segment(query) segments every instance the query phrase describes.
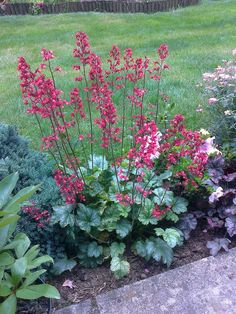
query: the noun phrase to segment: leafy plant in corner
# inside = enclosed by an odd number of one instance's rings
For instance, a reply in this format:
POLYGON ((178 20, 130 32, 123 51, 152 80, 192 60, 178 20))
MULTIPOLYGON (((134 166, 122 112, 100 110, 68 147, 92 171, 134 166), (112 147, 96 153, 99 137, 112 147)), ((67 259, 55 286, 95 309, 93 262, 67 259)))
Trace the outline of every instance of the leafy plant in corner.
POLYGON ((15 173, 4 178, 0 183, 0 268, 0 298, 1 302, 0 307, 0 313, 16 313, 17 299, 23 299, 30 300, 42 297, 55 298, 61 298, 56 288, 48 284, 34 284, 37 280, 46 270, 39 267, 44 263, 52 263, 53 261, 51 257, 46 255, 38 257, 39 251, 38 245, 30 247, 30 241, 26 234, 22 233, 18 233, 13 237, 17 222, 20 217, 18 214, 21 204, 26 201, 29 197, 35 193, 39 186, 35 186, 27 187, 21 190, 16 195, 11 196, 19 177, 18 173, 15 173))
POLYGON ((15 193, 28 186, 40 184, 40 188, 30 198, 31 204, 24 206, 19 214, 23 218, 18 221, 16 232, 23 232, 27 234, 33 244, 40 244, 40 253, 50 255, 56 260, 64 258, 65 252, 63 245, 63 239, 57 230, 57 226, 52 226, 47 222, 51 215, 52 210, 52 206, 63 204, 63 200, 60 194, 60 191, 55 182, 53 176, 54 163, 47 154, 31 149, 29 140, 19 134, 15 126, 3 124, 0 124, 0 180, 12 173, 18 172, 19 178, 13 192, 15 193))

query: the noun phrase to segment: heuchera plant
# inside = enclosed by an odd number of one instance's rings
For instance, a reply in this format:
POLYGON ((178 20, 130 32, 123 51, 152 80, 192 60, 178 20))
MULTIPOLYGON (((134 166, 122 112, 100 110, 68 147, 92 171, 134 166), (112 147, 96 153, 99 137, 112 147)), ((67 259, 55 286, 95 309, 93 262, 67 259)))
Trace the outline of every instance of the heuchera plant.
POLYGON ((166 62, 169 52, 166 44, 162 44, 157 51, 157 60, 151 62, 149 58, 134 58, 132 50, 128 47, 122 55, 117 45, 112 47, 106 65, 103 64, 101 58, 92 51, 86 33, 76 33, 76 47, 73 52, 74 58, 79 61, 74 66, 76 87, 72 88, 68 99, 57 86, 55 73, 62 71, 61 67, 51 65, 55 55, 52 50, 41 49, 43 63, 33 72, 23 57, 19 58, 18 69, 20 73, 21 87, 24 103, 27 107, 28 113, 35 116, 42 136, 42 148, 49 151, 56 162, 55 178, 67 205, 54 208, 52 223, 59 223, 64 230, 68 241, 67 246, 70 253, 77 256, 81 265, 94 267, 111 257, 111 269, 119 279, 129 272, 129 263, 123 258, 126 246, 147 260, 153 258, 157 261, 161 260, 169 266, 172 260, 174 247, 182 243, 183 233, 173 225, 179 220, 179 215, 187 211, 188 201, 183 197, 185 192, 194 190, 201 181, 208 156, 205 141, 199 132, 185 129, 183 116, 177 115, 169 122, 166 113, 167 103, 163 111, 160 105, 163 101, 160 92, 160 84, 163 74, 169 67, 166 62), (147 102, 148 93, 147 84, 150 80, 155 82, 156 101, 151 105, 154 111, 150 113, 150 106, 147 102), (50 79, 45 74, 50 73, 50 79))
POLYGON ((225 229, 225 236, 222 238, 217 238, 213 241, 209 241, 207 245, 212 255, 216 255, 221 249, 228 250, 228 246, 230 242, 229 238, 230 238, 236 235, 236 168, 234 163, 230 165, 226 163, 222 155, 218 155, 209 159, 207 167, 208 168, 209 178, 206 182, 212 192, 209 198, 209 207, 206 218, 208 222, 209 229, 225 229))

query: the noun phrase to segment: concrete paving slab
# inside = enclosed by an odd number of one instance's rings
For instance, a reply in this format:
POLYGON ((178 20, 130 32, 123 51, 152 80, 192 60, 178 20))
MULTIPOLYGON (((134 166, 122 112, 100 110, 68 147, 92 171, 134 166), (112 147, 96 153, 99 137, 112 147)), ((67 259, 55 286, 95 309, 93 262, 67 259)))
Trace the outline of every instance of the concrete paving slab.
POLYGON ((57 314, 75 314, 73 313, 83 314, 161 314, 236 314, 236 248, 227 253, 213 257, 209 257, 187 265, 166 272, 118 289, 109 292, 98 296, 92 300, 83 302, 64 309, 63 312, 57 311, 57 314))

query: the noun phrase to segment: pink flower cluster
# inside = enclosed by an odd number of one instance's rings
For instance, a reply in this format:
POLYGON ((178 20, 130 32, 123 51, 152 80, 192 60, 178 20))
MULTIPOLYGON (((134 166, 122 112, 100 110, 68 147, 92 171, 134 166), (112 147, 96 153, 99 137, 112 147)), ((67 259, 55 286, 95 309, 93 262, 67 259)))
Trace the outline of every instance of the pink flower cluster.
POLYGON ((23 205, 22 210, 23 212, 28 215, 36 222, 38 227, 42 228, 49 222, 50 216, 49 212, 46 210, 42 210, 39 208, 35 206, 35 204, 32 205, 24 206, 23 205))
POLYGON ((135 147, 130 149, 128 153, 128 158, 133 161, 134 164, 137 169, 142 168, 145 166, 150 169, 153 168, 154 164, 153 162, 154 158, 158 158, 159 154, 160 154, 159 150, 160 146, 159 144, 160 138, 160 134, 157 127, 156 123, 153 121, 145 123, 144 123, 143 127, 139 130, 135 136, 135 142, 136 146, 135 147))
POLYGON ((183 123, 184 119, 183 115, 176 115, 170 123, 170 128, 168 128, 163 136, 163 141, 160 146, 160 151, 165 160, 167 161, 166 166, 167 169, 172 167, 178 169, 175 173, 175 176, 181 179, 181 184, 186 187, 189 184, 196 186, 195 178, 202 178, 204 174, 204 170, 208 159, 208 153, 202 148, 205 142, 201 135, 198 131, 187 130, 183 123), (185 159, 188 165, 181 161, 185 159))
POLYGON ((62 194, 65 198, 66 204, 74 204, 78 201, 80 202, 84 202, 85 198, 83 194, 84 184, 83 180, 74 174, 66 176, 61 170, 56 170, 54 174, 54 178, 58 187, 59 187, 62 194))

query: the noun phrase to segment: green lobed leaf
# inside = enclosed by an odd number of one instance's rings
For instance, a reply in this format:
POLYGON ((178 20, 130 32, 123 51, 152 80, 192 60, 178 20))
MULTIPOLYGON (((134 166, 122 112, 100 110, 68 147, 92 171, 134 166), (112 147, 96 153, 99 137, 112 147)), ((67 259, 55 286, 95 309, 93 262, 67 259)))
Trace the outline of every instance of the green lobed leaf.
POLYGON ((91 231, 91 227, 98 227, 100 224, 101 219, 96 210, 89 208, 82 204, 79 204, 76 218, 76 224, 83 230, 87 232, 89 232, 91 231))
POLYGON ((164 241, 158 238, 154 240, 155 242, 155 250, 152 256, 156 261, 161 261, 169 267, 170 266, 173 259, 173 251, 168 244, 164 241))
POLYGON ((129 222, 128 220, 124 219, 120 220, 116 225, 116 233, 122 238, 126 237, 128 235, 132 228, 132 226, 129 222))
POLYGON ((179 219, 179 216, 171 211, 168 211, 165 215, 165 219, 168 220, 172 221, 176 223, 179 219))
POLYGON ((146 198, 144 206, 141 211, 139 215, 138 220, 144 225, 152 224, 156 224, 157 222, 157 218, 152 216, 152 212, 155 206, 155 205, 151 200, 147 199, 146 198))
POLYGON ((122 260, 120 257, 116 256, 114 257, 113 257, 111 261, 111 265, 110 268, 112 272, 114 272, 115 277, 118 279, 119 279, 125 276, 129 273, 130 269, 130 264, 126 261, 122 260))
POLYGON ((125 244, 123 243, 113 242, 111 245, 110 249, 110 253, 112 258, 116 256, 122 255, 124 253, 125 249, 125 244))
POLYGON ((157 236, 162 236, 163 238, 171 248, 173 248, 178 244, 180 243, 183 236, 182 237, 182 232, 181 232, 176 229, 172 228, 168 228, 164 230, 160 228, 156 228, 155 231, 157 236))
POLYGON ((110 232, 116 229, 116 224, 119 220, 120 218, 120 214, 116 205, 114 205, 106 208, 103 213, 99 227, 99 230, 106 230, 110 232))
POLYGON ((136 241, 133 246, 133 250, 136 251, 137 254, 142 257, 145 258, 147 257, 146 247, 143 241, 139 240, 141 241, 136 241))
POLYGON ((16 312, 16 302, 17 304, 16 296, 14 295, 12 295, 8 297, 4 302, 0 304, 0 313, 9 314, 15 314, 16 312))
POLYGON ((150 258, 154 258, 157 261, 161 261, 169 266, 170 266, 171 263, 173 258, 173 252, 169 245, 164 241, 158 238, 157 238, 152 237, 147 239, 144 241, 140 241, 142 240, 135 242, 135 243, 133 247, 137 254, 144 258, 148 261, 150 258))
POLYGON ((56 260, 53 266, 53 271, 52 269, 53 274, 58 275, 59 275, 65 271, 69 270, 70 271, 77 265, 76 261, 72 259, 68 259, 67 257, 62 258, 64 259, 56 260))
POLYGON ((176 197, 175 196, 174 201, 172 208, 172 211, 177 214, 183 213, 187 211, 188 201, 184 198, 180 197, 176 197))
POLYGON ((166 205, 168 206, 172 204, 173 202, 174 195, 172 191, 169 191, 163 188, 157 188, 153 190, 154 195, 155 193, 154 202, 157 203, 159 205, 166 205))
POLYGON ((53 206, 53 211, 54 211, 51 218, 51 222, 54 224, 58 223, 59 221, 60 226, 63 228, 67 226, 73 227, 75 222, 75 216, 73 212, 74 207, 72 206, 74 205, 64 205, 66 206, 54 207, 53 206))
POLYGON ((98 245, 97 242, 94 241, 92 242, 88 245, 88 248, 87 253, 89 257, 96 257, 96 258, 102 255, 103 251, 103 247, 98 245))
POLYGON ((17 290, 16 293, 17 298, 25 299, 28 300, 32 300, 37 299, 41 297, 45 297, 49 298, 60 299, 60 295, 57 289, 54 287, 48 284, 41 284, 39 285, 33 285, 25 287, 22 287, 17 290))
POLYGON ((6 177, 1 181, 0 182, 0 209, 2 209, 9 199, 12 192, 19 178, 19 174, 16 172, 6 177))
POLYGON ((93 197, 103 192, 103 189, 102 185, 97 182, 98 181, 95 181, 91 182, 91 183, 89 187, 89 194, 93 197))
POLYGON ((89 267, 90 268, 94 268, 101 264, 102 264, 104 259, 102 255, 101 255, 98 257, 89 257, 88 254, 88 247, 90 243, 83 243, 79 245, 79 250, 77 254, 78 259, 79 257, 79 262, 81 266, 89 267))

